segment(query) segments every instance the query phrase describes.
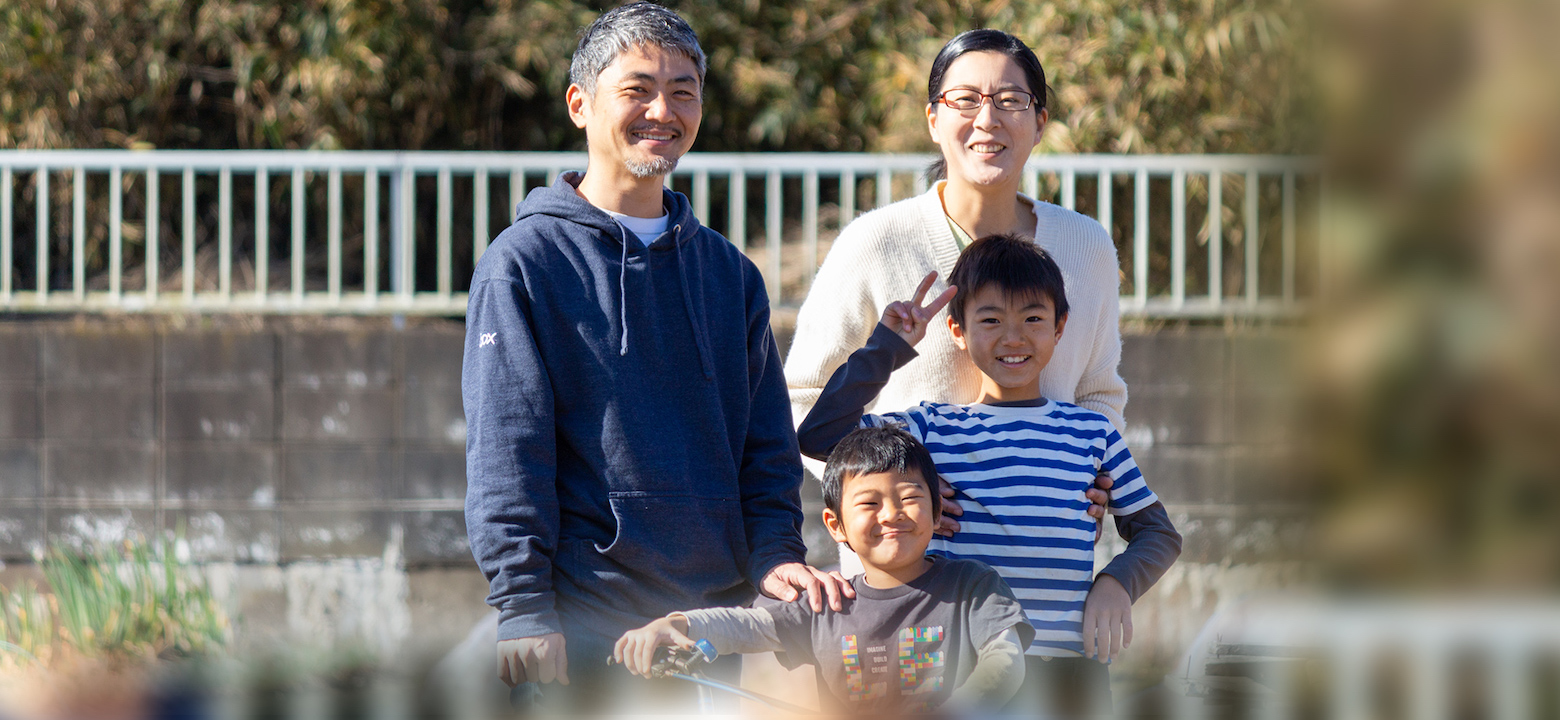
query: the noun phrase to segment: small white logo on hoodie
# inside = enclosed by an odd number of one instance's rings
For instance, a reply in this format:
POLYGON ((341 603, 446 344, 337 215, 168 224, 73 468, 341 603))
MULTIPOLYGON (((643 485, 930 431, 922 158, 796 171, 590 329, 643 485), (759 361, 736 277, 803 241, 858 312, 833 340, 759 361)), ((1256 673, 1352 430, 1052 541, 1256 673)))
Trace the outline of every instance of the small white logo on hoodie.
POLYGON ((483 333, 480 335, 479 348, 491 345, 496 345, 496 332, 491 333, 483 333))

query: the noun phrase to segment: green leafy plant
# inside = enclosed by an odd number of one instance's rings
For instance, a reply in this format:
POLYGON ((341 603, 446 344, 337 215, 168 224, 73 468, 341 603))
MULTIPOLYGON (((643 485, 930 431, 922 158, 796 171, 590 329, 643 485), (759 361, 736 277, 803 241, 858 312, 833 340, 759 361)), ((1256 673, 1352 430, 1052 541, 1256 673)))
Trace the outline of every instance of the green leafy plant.
POLYGON ((219 604, 187 563, 179 560, 170 541, 153 544, 127 541, 120 547, 100 547, 85 551, 53 548, 37 559, 49 590, 43 593, 27 582, 12 590, 0 586, 0 655, 11 655, 26 661, 46 663, 63 649, 84 656, 111 655, 154 658, 188 656, 222 646, 228 638, 228 621, 219 604))

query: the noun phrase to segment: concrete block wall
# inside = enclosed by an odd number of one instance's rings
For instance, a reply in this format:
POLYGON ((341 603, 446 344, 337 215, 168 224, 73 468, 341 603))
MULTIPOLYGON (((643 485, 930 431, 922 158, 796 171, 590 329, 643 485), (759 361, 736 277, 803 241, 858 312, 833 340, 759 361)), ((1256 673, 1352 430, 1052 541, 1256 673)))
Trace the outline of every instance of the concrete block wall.
POLYGON ((428 320, 397 330, 387 318, 349 321, 178 322, 38 321, 0 322, 0 559, 23 559, 48 536, 72 542, 173 529, 183 532, 197 560, 274 563, 314 558, 381 556, 393 527, 400 527, 407 563, 470 563, 462 520, 465 433, 459 390, 463 324, 428 320))
POLYGON ((1300 395, 1295 364, 1298 336, 1295 331, 1259 330, 1229 332, 1216 328, 1180 328, 1124 335, 1121 372, 1129 387, 1126 438, 1151 487, 1161 496, 1186 537, 1182 561, 1206 563, 1245 563, 1296 559, 1303 553, 1304 531, 1311 500, 1303 471, 1305 444, 1298 415, 1300 395))
MULTIPOLYGON (((381 555, 392 527, 401 527, 406 562, 469 564, 463 521, 465 431, 459 385, 464 325, 458 321, 420 321, 398 329, 386 318, 327 321, 301 319, 227 324, 85 321, 0 322, 0 559, 24 559, 47 536, 81 539, 116 537, 125 530, 181 529, 198 559, 255 563, 381 555)), ((1246 562, 1298 556, 1307 500, 1295 416, 1294 332, 1182 328, 1125 333, 1121 371, 1130 388, 1127 438, 1146 476, 1187 532, 1186 561, 1246 562)))
MULTIPOLYGON (((207 562, 246 634, 290 637, 289 642, 385 642, 382 631, 362 636, 345 617, 388 619, 415 643, 449 646, 483 614, 486 585, 471 560, 463 520, 465 431, 459 384, 464 325, 450 320, 333 319, 0 319, 0 561, 25 561, 49 536, 71 544, 176 529, 184 534, 194 559, 207 562)), ((1300 583, 1309 503, 1304 467, 1306 443, 1297 433, 1294 355, 1300 336, 1293 330, 1173 327, 1125 331, 1121 371, 1130 388, 1127 438, 1143 471, 1186 539, 1181 561, 1135 608, 1135 649, 1114 671, 1119 677, 1162 675, 1214 610, 1246 593, 1300 583)), ((833 550, 817 519, 822 503, 816 482, 802 488, 814 561, 832 562, 833 550)), ((783 346, 789 341, 789 316, 777 312, 776 332, 783 346)), ((1109 529, 1098 564, 1123 546, 1109 529)))

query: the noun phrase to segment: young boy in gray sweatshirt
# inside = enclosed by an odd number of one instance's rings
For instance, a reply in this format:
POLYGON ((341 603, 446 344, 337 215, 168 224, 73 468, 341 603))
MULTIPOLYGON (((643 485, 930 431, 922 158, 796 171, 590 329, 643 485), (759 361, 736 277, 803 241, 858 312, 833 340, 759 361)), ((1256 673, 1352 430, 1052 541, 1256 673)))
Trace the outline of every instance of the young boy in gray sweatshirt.
POLYGON ((690 647, 699 639, 709 640, 720 654, 775 652, 788 668, 810 663, 817 668, 822 703, 826 709, 862 713, 997 709, 1007 703, 1024 681, 1023 652, 1035 634, 1010 588, 994 570, 979 561, 928 556, 926 552, 940 511, 936 469, 926 448, 901 429, 881 427, 857 430, 842 440, 830 456, 823 478, 825 526, 836 541, 847 543, 862 561, 865 572, 851 581, 857 596, 840 610, 814 610, 805 598, 788 603, 766 603, 754 608, 714 608, 675 612, 621 636, 612 655, 634 673, 648 676, 657 648, 670 645, 690 647))

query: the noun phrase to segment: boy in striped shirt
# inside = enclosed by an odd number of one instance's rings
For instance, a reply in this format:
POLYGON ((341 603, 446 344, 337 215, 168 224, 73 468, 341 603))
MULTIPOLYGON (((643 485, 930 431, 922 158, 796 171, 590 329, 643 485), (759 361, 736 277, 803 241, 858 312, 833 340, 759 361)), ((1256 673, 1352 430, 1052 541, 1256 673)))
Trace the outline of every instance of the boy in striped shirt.
POLYGON ((955 536, 933 540, 929 551, 951 557, 979 559, 996 569, 1013 589, 1037 635, 1026 651, 1025 700, 1068 716, 1100 711, 1110 695, 1105 665, 1131 642, 1131 603, 1156 582, 1179 554, 1181 541, 1158 498, 1147 486, 1121 436, 1102 414, 1040 396, 1039 378, 1066 326, 1067 303, 1061 270, 1031 239, 997 234, 971 243, 954 266, 948 289, 925 306, 921 305, 936 276, 927 275, 913 299, 890 304, 868 343, 835 372, 798 432, 803 453, 823 460, 841 438, 858 426, 899 425, 925 445, 965 511, 955 536), (894 370, 911 360, 932 319, 945 304, 955 344, 966 351, 982 374, 981 398, 973 405, 926 402, 903 411, 878 415, 862 414, 894 370), (1109 507, 1128 549, 1093 578, 1093 523, 1084 494, 1102 469, 1114 479, 1109 507))

